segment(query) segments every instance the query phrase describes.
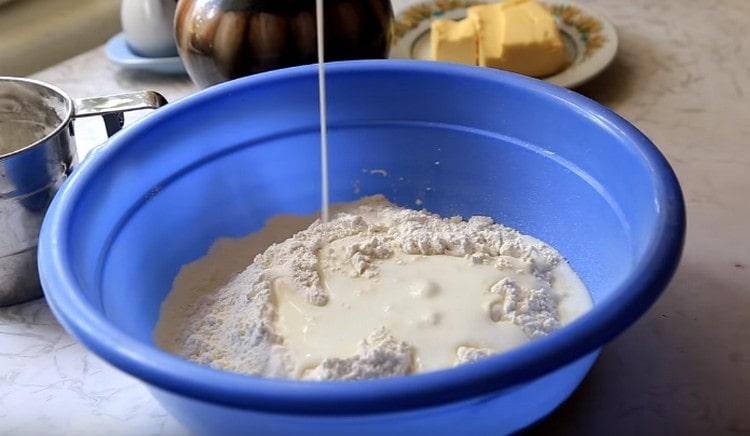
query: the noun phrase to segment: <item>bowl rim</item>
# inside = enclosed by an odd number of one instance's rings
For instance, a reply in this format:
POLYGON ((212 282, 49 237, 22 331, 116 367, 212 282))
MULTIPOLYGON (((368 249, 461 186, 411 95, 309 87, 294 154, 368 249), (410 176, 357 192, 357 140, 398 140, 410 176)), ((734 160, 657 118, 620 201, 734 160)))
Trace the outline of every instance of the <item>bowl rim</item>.
POLYGON ((632 272, 613 293, 595 305, 593 309, 559 331, 518 348, 474 363, 444 370, 402 377, 351 382, 308 382, 247 376, 218 370, 182 359, 127 335, 108 320, 84 297, 69 261, 69 240, 75 232, 71 228, 72 212, 93 177, 131 141, 164 120, 238 90, 317 75, 317 65, 309 65, 264 73, 220 84, 166 106, 112 138, 108 144, 84 160, 55 197, 44 221, 39 244, 39 271, 47 300, 53 312, 67 330, 96 354, 116 367, 158 389, 205 402, 266 412, 329 415, 379 413, 442 405, 513 387, 559 368, 594 351, 628 327, 650 307, 669 282, 679 262, 685 236, 685 210, 680 186, 669 164, 652 142, 627 121, 603 106, 572 91, 516 74, 435 62, 407 60, 367 60, 329 63, 326 69, 329 75, 396 73, 457 76, 467 80, 494 82, 506 87, 520 88, 541 98, 596 119, 599 124, 621 136, 649 167, 660 208, 654 235, 632 272))

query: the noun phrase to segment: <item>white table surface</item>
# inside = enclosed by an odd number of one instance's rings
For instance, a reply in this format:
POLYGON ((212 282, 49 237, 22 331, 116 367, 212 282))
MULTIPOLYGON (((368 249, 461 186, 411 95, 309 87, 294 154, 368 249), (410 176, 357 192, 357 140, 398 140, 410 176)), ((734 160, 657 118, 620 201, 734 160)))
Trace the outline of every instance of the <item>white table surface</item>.
MULTIPOLYGON (((621 49, 611 69, 578 91, 610 107, 637 125, 659 146, 674 167, 683 186, 688 210, 688 236, 682 264, 665 294, 641 320, 606 347, 587 379, 565 405, 529 433, 626 434, 750 434, 750 230, 750 37, 750 0, 579 0, 606 13, 619 29, 621 49)), ((185 434, 185 429, 163 411, 139 382, 105 364, 64 332, 42 299, 22 305, 0 309, 0 434, 121 434, 158 435, 185 434)), ((148 88, 161 92, 172 101, 196 90, 188 79, 122 71, 108 63, 101 47, 35 75, 79 97, 148 88)), ((76 124, 81 155, 105 138, 98 120, 82 120, 76 124)), ((410 0, 395 0, 396 10, 410 0)))

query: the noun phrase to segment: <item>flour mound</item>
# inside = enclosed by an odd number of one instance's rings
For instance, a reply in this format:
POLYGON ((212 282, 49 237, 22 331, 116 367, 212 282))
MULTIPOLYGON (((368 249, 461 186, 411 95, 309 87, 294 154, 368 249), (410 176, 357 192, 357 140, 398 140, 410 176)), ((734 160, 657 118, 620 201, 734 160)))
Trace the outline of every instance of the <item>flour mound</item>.
POLYGON ((305 379, 316 380, 356 380, 390 376, 406 375, 412 372, 414 349, 408 344, 398 340, 388 333, 387 329, 381 328, 372 333, 365 339, 359 343, 357 355, 349 358, 327 358, 318 366, 304 376, 305 379))
POLYGON ((489 356, 493 353, 492 350, 485 348, 471 347, 465 346, 461 346, 457 349, 456 356, 456 365, 473 362, 478 360, 489 356))
MULTIPOLYGON (((464 221, 461 217, 442 218, 436 214, 397 207, 381 196, 372 196, 341 209, 326 223, 318 221, 283 242, 272 245, 226 285, 191 303, 183 328, 174 340, 176 352, 194 361, 226 370, 269 377, 304 378, 314 380, 352 380, 410 374, 414 369, 414 348, 394 337, 386 329, 378 329, 361 341, 355 354, 346 358, 328 358, 301 374, 295 374, 296 359, 285 345, 274 324, 276 313, 273 291, 274 280, 282 279, 303 295, 309 304, 325 306, 330 298, 318 273, 319 252, 334 243, 346 246, 343 262, 336 266, 354 276, 375 277, 379 274, 378 262, 400 253, 430 256, 437 255, 464 257, 472 264, 492 265, 499 269, 523 268, 546 284, 534 289, 523 289, 511 281, 501 280, 485 292, 498 295, 486 314, 495 322, 513 322, 530 338, 546 335, 560 326, 556 299, 550 284, 550 272, 563 261, 553 248, 496 223, 489 217, 476 216, 464 221)), ((491 354, 491 350, 466 347, 457 349, 456 363, 473 361, 491 354)))

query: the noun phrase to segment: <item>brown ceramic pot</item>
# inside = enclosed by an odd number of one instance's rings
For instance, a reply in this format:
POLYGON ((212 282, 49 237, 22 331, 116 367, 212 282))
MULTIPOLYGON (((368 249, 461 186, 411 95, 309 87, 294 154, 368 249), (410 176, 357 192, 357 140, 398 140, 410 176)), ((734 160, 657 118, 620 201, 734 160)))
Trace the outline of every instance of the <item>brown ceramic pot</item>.
MULTIPOLYGON (((202 88, 238 77, 280 68, 317 62, 315 0, 179 0, 175 17, 175 35, 180 56, 192 80, 202 88)), ((325 0, 325 61, 387 58, 391 42, 393 15, 390 0, 325 0)))

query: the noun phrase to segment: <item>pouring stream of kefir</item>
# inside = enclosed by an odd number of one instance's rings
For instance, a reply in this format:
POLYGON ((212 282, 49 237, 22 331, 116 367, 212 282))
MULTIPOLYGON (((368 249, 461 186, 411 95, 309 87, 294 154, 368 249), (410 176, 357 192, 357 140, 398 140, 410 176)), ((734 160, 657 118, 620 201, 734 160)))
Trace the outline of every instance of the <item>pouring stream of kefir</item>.
POLYGON ((318 57, 319 108, 320 130, 321 181, 321 220, 326 223, 329 218, 329 207, 328 152, 327 117, 327 100, 326 85, 324 39, 324 7, 323 0, 316 0, 316 22, 317 28, 316 37, 318 57))

